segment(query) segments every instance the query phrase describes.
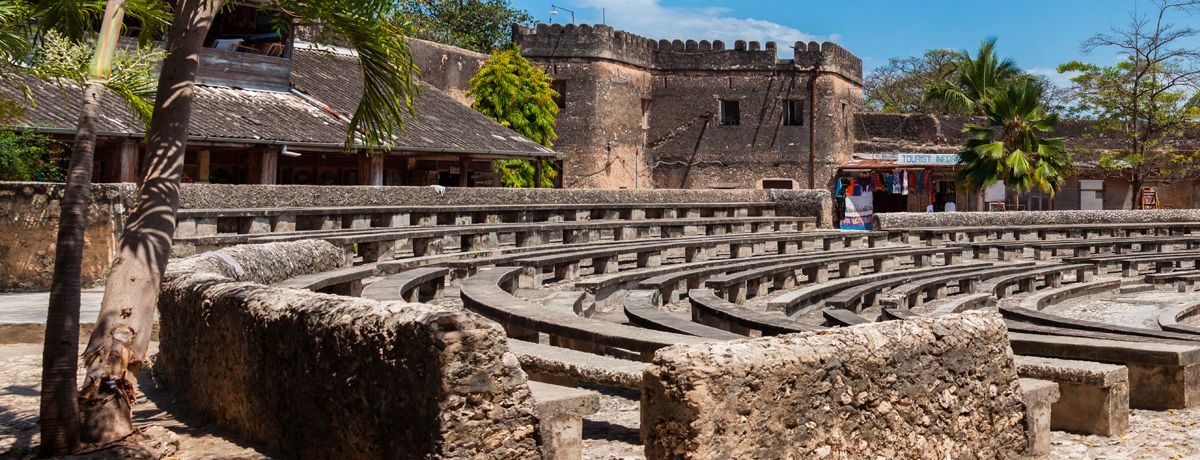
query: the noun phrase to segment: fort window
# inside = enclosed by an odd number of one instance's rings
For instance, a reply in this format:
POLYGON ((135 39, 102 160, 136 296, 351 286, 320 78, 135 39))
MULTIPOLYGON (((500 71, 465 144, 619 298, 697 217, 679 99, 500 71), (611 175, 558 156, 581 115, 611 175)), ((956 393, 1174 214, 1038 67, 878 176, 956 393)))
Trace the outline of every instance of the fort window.
POLYGON ((739 101, 733 100, 720 100, 720 123, 723 125, 729 125, 731 126, 740 125, 740 106, 739 101))
POLYGON ((557 93, 553 100, 560 110, 565 109, 566 93, 566 80, 553 80, 551 84, 551 89, 557 93))
POLYGON ((785 126, 803 126, 804 122, 804 100, 784 100, 784 118, 783 122, 785 126))

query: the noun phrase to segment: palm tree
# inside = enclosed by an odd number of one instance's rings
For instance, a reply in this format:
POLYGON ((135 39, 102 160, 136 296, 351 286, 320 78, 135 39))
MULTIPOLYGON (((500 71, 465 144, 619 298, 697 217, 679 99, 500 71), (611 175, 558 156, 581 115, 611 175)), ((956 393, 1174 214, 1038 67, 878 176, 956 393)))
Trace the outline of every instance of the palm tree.
MULTIPOLYGON (((31 74, 41 78, 77 84, 82 94, 81 111, 74 140, 61 207, 43 353, 43 367, 40 411, 43 455, 61 455, 73 452, 80 443, 77 394, 75 385, 78 366, 78 344, 81 268, 87 213, 91 200, 91 177, 96 135, 95 124, 107 92, 113 92, 145 120, 149 118, 154 53, 116 53, 126 6, 126 1, 88 2, 63 1, 30 3, 19 0, 0 0, 0 64, 6 77, 15 79, 18 74, 31 74), (102 26, 93 43, 89 43, 97 18, 102 26)), ((157 33, 165 23, 166 13, 162 11, 160 2, 149 0, 128 0, 147 35, 157 33)))
MULTIPOLYGON (((179 0, 174 3, 174 18, 166 42, 167 55, 162 65, 148 137, 147 169, 140 185, 138 202, 131 210, 108 277, 97 325, 83 354, 88 375, 80 392, 84 440, 103 443, 123 437, 131 431, 131 407, 136 395, 135 379, 146 360, 154 312, 175 229, 180 185, 200 51, 210 24, 226 0, 179 0)), ((335 34, 357 50, 364 79, 363 97, 351 121, 347 139, 348 146, 361 141, 370 149, 389 148, 394 135, 403 128, 405 112, 411 111, 417 88, 412 78, 417 74, 404 39, 406 33, 391 3, 368 0, 272 0, 261 7, 285 10, 293 17, 320 22, 323 32, 335 34)))
POLYGON ((992 37, 983 41, 974 58, 964 50, 959 59, 948 64, 941 69, 942 76, 937 84, 928 88, 925 97, 927 101, 944 103, 970 114, 984 115, 982 103, 1004 89, 1008 83, 1021 77, 1021 72, 1014 61, 1007 58, 1001 60, 995 50, 996 38, 992 37))
POLYGON ((1030 80, 1021 79, 981 103, 987 125, 966 124, 963 131, 970 135, 960 155, 960 180, 973 190, 981 190, 1001 180, 1022 194, 1036 187, 1053 197, 1060 189, 1065 177, 1072 169, 1071 159, 1061 138, 1040 138, 1042 134, 1053 130, 1058 121, 1058 115, 1045 113, 1040 106, 1041 95, 1039 87, 1030 80))

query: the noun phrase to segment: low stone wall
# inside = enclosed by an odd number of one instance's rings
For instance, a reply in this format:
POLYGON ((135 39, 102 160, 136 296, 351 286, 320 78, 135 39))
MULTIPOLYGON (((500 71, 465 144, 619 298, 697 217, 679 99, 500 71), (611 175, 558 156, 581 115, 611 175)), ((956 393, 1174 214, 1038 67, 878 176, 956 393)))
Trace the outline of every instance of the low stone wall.
POLYGON ((974 312, 957 315, 889 322, 824 331, 691 346, 676 346, 659 350, 645 374, 641 424, 648 458, 857 458, 868 452, 875 458, 1004 458, 1019 455, 1025 447, 1024 407, 1003 320, 995 313, 974 312))
POLYGON ((503 330, 495 323, 461 309, 358 299, 262 285, 295 276, 336 268, 342 259, 341 249, 321 241, 239 246, 222 250, 237 266, 209 253, 171 262, 159 301, 161 340, 155 371, 183 405, 246 437, 292 456, 313 458, 535 458, 540 454, 534 403, 517 359, 508 350, 503 330))
MULTIPOLYGON (((447 188, 441 197, 431 187, 413 187, 184 184, 181 189, 181 208, 256 208, 322 206, 438 206, 504 204, 669 203, 777 201, 780 205, 777 215, 818 217, 818 227, 827 228, 832 226, 829 192, 824 190, 622 190, 576 189, 447 188)), ((0 292, 44 291, 49 289, 63 184, 45 183, 0 182, 0 261, 7 269, 0 272, 0 292)), ((103 282, 124 223, 125 214, 135 201, 135 184, 98 184, 93 187, 94 205, 90 208, 83 275, 85 286, 103 282)))
POLYGON ((875 229, 896 229, 924 227, 997 226, 1037 225, 1070 225, 1100 223, 1143 223, 1166 222, 1193 222, 1200 221, 1200 209, 1172 209, 1168 210, 1154 210, 1024 211, 994 212, 917 213, 880 213, 874 215, 875 229))
MULTIPOLYGON (((59 183, 0 182, 0 263, 5 269, 0 271, 0 292, 44 291, 49 289, 54 260, 61 200, 65 191, 64 185, 59 183)), ((134 200, 134 184, 100 184, 92 187, 93 202, 88 211, 88 224, 85 230, 85 246, 82 274, 84 286, 92 286, 103 282, 115 250, 120 229, 124 227, 124 217, 134 200)))

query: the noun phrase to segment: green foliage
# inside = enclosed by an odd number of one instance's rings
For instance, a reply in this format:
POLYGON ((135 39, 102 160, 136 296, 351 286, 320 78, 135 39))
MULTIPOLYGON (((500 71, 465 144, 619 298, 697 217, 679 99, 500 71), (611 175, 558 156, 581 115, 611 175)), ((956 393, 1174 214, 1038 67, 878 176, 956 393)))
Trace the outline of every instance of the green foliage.
POLYGON ((53 139, 30 130, 0 129, 0 181, 32 181, 57 182, 63 180, 63 173, 61 157, 65 145, 53 139))
POLYGON ((508 0, 401 0, 399 8, 410 20, 414 37, 460 47, 483 53, 489 53, 507 46, 511 43, 511 25, 515 23, 520 24, 532 24, 535 20, 526 11, 513 8, 508 0))
MULTIPOLYGON (((536 171, 533 161, 514 159, 507 160, 497 160, 493 162, 494 167, 500 175, 501 186, 519 188, 533 188, 534 178, 536 171)), ((551 188, 555 185, 553 179, 557 176, 557 172, 553 168, 553 163, 545 160, 535 160, 542 162, 542 175, 538 188, 551 188)))
MULTIPOLYGON (((113 57, 112 71, 104 83, 105 87, 121 99, 143 123, 148 124, 152 114, 157 80, 156 67, 166 52, 152 47, 136 47, 117 50, 113 57)), ((33 53, 32 64, 28 70, 40 79, 72 83, 79 88, 83 87, 89 79, 89 66, 93 58, 94 41, 77 42, 69 39, 51 30, 43 38, 41 45, 33 53)))
POLYGON ((968 114, 984 115, 984 102, 1005 89, 1010 83, 1024 79, 1021 71, 1012 59, 1000 59, 995 49, 997 39, 989 38, 983 42, 974 57, 963 51, 958 59, 942 67, 941 80, 927 88, 926 100, 942 103, 968 114))
MULTIPOLYGON (((520 55, 519 49, 514 48, 496 52, 470 81, 470 87, 467 94, 475 99, 472 107, 490 118, 526 137, 546 147, 551 147, 557 136, 555 132, 556 120, 559 108, 553 99, 559 95, 551 87, 551 78, 520 55)), ((501 175, 501 184, 512 187, 528 187, 534 183, 534 166, 527 161, 521 160, 495 161, 495 167, 501 175)), ((552 179, 557 173, 545 161, 540 185, 544 187, 552 186, 552 179)))
POLYGON ((276 0, 268 7, 282 9, 305 20, 317 22, 323 25, 318 41, 333 42, 344 41, 358 52, 364 85, 362 98, 350 122, 346 142, 348 148, 361 141, 370 150, 390 150, 396 133, 404 130, 405 114, 413 114, 413 105, 418 93, 418 86, 414 78, 420 71, 413 63, 405 39, 409 31, 404 17, 397 12, 392 2, 373 0, 314 0, 292 1, 276 0))
POLYGON ((1041 90, 1033 81, 1023 80, 1008 85, 1002 92, 996 92, 979 103, 987 120, 987 125, 966 124, 963 131, 970 135, 960 155, 960 169, 959 178, 974 190, 980 190, 1000 180, 1021 192, 1027 192, 1036 187, 1053 196, 1059 191, 1066 175, 1070 174, 1072 167, 1071 157, 1061 138, 1040 138, 1043 134, 1053 130, 1058 121, 1058 116, 1044 112, 1041 106, 1041 90))
POLYGON ((946 101, 929 99, 924 96, 930 88, 939 87, 951 83, 947 79, 952 75, 944 69, 966 56, 963 52, 943 49, 932 49, 919 56, 889 59, 888 63, 873 70, 865 79, 863 92, 866 105, 874 111, 897 113, 967 114, 960 108, 946 101))

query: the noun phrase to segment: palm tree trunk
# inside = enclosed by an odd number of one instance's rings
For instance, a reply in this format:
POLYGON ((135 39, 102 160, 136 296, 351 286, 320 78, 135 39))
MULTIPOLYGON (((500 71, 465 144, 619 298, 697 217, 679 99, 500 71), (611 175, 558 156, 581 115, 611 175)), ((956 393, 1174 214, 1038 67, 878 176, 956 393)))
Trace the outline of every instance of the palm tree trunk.
POLYGON ((91 182, 96 134, 95 125, 102 103, 104 88, 102 81, 90 81, 83 90, 83 102, 71 155, 64 195, 61 202, 53 273, 44 340, 40 406, 41 456, 59 456, 73 453, 80 444, 78 394, 76 388, 79 340, 81 275, 85 231, 91 200, 91 182))
POLYGON ((984 194, 984 190, 979 190, 976 195, 977 208, 976 211, 981 212, 986 211, 985 207, 984 194))
POLYGON ((166 45, 167 53, 159 79, 153 117, 148 135, 148 164, 139 191, 139 201, 132 209, 118 247, 118 254, 109 273, 98 322, 83 356, 88 369, 80 397, 83 413, 83 440, 91 442, 106 442, 124 437, 132 430, 131 411, 136 395, 136 377, 146 359, 159 288, 169 255, 176 223, 180 182, 194 93, 194 84, 200 50, 213 18, 224 2, 217 0, 181 0, 175 3, 175 15, 166 45))

